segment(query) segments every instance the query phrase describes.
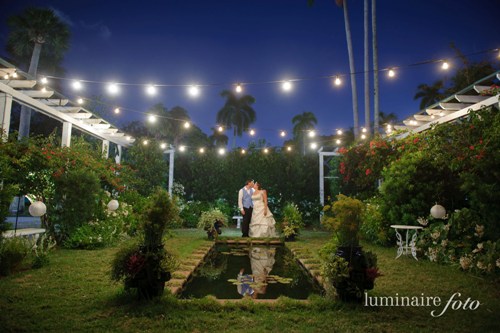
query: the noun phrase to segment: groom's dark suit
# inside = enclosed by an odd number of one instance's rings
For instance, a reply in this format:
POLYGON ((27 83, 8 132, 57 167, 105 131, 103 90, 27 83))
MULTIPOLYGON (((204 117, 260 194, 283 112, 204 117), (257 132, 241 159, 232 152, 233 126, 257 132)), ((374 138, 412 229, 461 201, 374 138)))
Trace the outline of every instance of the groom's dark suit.
POLYGON ((244 187, 239 191, 238 198, 238 203, 239 209, 244 211, 243 219, 241 228, 242 230, 242 237, 249 237, 249 227, 252 215, 253 207, 253 203, 251 197, 254 191, 252 188, 248 189, 244 187))

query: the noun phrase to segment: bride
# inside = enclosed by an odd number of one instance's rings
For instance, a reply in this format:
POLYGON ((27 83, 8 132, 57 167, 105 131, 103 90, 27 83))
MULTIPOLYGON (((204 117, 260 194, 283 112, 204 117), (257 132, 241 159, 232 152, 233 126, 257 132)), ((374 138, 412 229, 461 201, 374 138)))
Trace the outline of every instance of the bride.
POLYGON ((267 196, 267 192, 261 188, 261 185, 257 182, 255 182, 254 187, 254 192, 252 196, 253 206, 253 210, 250 225, 249 237, 276 237, 275 226, 276 223, 274 219, 273 214, 269 211, 268 207, 267 196))

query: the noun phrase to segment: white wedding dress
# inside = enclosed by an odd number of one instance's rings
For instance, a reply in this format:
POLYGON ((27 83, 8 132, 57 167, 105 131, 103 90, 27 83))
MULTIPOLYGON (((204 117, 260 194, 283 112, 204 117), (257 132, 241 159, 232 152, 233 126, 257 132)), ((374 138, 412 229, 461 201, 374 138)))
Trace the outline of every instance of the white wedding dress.
POLYGON ((264 215, 264 211, 265 207, 262 192, 252 195, 253 206, 253 210, 250 224, 249 237, 262 237, 266 238, 271 237, 276 237, 275 225, 276 223, 272 214, 268 208, 267 215, 264 215))

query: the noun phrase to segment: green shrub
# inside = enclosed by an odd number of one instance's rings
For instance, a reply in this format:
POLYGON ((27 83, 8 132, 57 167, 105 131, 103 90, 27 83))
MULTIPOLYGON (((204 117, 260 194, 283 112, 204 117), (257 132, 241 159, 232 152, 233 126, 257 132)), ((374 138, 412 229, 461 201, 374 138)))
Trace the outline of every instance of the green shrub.
POLYGON ((182 201, 180 204, 180 216, 183 222, 183 226, 187 228, 196 228, 198 224, 198 220, 203 212, 208 210, 211 208, 209 203, 205 202, 197 201, 190 201, 183 203, 182 201))
POLYGON ((26 239, 22 237, 13 237, 11 238, 5 238, 0 241, 0 275, 8 275, 14 271, 18 267, 29 252, 29 245, 26 239))
POLYGON ((325 206, 323 210, 325 214, 322 219, 322 224, 328 229, 334 231, 338 241, 338 246, 359 246, 359 232, 362 221, 362 214, 364 209, 363 204, 360 200, 354 199, 341 194, 339 194, 336 201, 325 206))
POLYGON ((50 236, 45 233, 40 236, 35 244, 32 249, 33 258, 32 263, 32 268, 38 269, 49 264, 49 253, 56 245, 55 240, 50 236))
POLYGON ((227 226, 228 222, 228 217, 222 212, 216 208, 208 211, 203 212, 200 217, 197 227, 206 231, 210 238, 217 238, 219 230, 223 226, 227 226))
POLYGON ((287 203, 283 209, 283 217, 282 221, 281 226, 282 231, 286 239, 294 239, 299 233, 301 228, 304 226, 302 214, 299 210, 297 205, 293 203, 287 203))
POLYGON ((375 197, 365 201, 364 210, 362 218, 363 222, 362 222, 360 230, 360 234, 361 238, 370 242, 380 245, 390 245, 390 226, 385 220, 381 211, 380 198, 375 197))

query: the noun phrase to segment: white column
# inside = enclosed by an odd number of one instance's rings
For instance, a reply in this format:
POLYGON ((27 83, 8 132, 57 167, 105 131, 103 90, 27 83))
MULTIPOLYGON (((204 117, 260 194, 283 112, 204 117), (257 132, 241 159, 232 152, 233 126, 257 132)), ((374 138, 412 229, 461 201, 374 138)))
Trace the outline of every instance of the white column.
POLYGON ((116 164, 121 164, 122 151, 122 147, 121 145, 117 145, 117 155, 115 156, 115 160, 116 164))
POLYGON ((323 207, 324 205, 324 156, 322 152, 319 152, 319 188, 320 202, 323 207))
POLYGON ((174 156, 175 150, 176 149, 172 148, 171 149, 167 151, 170 155, 169 168, 169 172, 168 189, 169 195, 172 196, 173 183, 174 173, 174 156))
POLYGON ((103 140, 102 143, 102 154, 103 158, 107 159, 109 156, 109 140, 103 140))
POLYGON ((70 147, 71 141, 72 123, 67 122, 63 122, 62 139, 61 146, 64 147, 70 147))
POLYGON ((7 140, 10 127, 10 123, 12 103, 12 96, 5 93, 0 93, 0 126, 1 124, 0 131, 0 136, 2 136, 2 139, 5 143, 7 140))

